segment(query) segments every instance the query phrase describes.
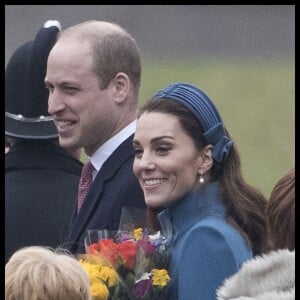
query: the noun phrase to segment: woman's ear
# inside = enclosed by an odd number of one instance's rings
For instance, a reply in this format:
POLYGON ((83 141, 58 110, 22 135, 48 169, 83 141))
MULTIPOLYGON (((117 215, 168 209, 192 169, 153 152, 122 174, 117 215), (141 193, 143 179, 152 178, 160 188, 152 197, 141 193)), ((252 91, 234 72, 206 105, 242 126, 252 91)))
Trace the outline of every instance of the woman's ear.
POLYGON ((119 72, 115 77, 113 81, 114 81, 115 91, 114 90, 115 95, 114 99, 117 104, 121 104, 126 98, 129 92, 130 88, 130 80, 128 76, 124 73, 123 72, 119 72))
POLYGON ((204 174, 208 171, 209 171, 213 164, 213 160, 212 155, 213 146, 210 144, 206 146, 201 150, 201 152, 200 157, 201 155, 201 161, 199 167, 199 174, 205 175, 204 174))

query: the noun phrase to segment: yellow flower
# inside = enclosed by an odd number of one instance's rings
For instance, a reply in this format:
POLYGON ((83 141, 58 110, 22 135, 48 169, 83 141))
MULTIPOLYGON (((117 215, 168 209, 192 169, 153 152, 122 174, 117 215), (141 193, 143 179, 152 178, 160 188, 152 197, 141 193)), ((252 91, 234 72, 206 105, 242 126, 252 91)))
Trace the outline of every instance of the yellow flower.
POLYGON ((98 266, 100 265, 90 263, 84 260, 81 260, 79 261, 84 268, 87 272, 89 276, 91 284, 95 282, 99 281, 100 274, 101 270, 101 266, 98 266))
POLYGON ((118 282, 118 275, 116 271, 112 268, 111 267, 103 266, 100 271, 100 277, 105 283, 106 281, 109 287, 115 286, 118 282))
POLYGON ((80 263, 86 271, 90 280, 90 287, 92 298, 94 300, 125 299, 139 299, 142 292, 144 298, 156 299, 171 280, 166 269, 154 269, 155 264, 158 256, 164 255, 165 245, 163 244, 163 237, 159 232, 149 235, 147 228, 137 228, 129 232, 126 231, 116 237, 116 239, 102 239, 88 246, 87 253, 83 254, 78 257, 80 263), (151 265, 153 270, 148 272, 151 265), (144 279, 147 282, 146 289, 144 279), (145 291, 141 290, 142 287, 145 291))
POLYGON ((142 228, 138 228, 134 230, 134 239, 137 240, 141 240, 143 235, 142 230, 143 232, 142 228))
POLYGON ((109 295, 109 291, 106 285, 104 284, 99 280, 96 282, 92 283, 91 287, 91 291, 93 298, 93 300, 107 300, 109 295))
POLYGON ((167 285, 170 280, 170 278, 166 269, 152 269, 151 273, 153 274, 152 281, 153 285, 163 286, 163 287, 167 285))

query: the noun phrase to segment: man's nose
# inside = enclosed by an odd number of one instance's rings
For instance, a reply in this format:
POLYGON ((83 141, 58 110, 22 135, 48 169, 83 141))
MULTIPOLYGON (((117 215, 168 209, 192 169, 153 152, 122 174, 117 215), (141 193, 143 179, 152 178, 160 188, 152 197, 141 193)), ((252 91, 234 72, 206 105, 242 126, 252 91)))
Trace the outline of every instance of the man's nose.
POLYGON ((54 90, 53 92, 49 93, 48 100, 48 113, 51 115, 53 115, 61 111, 65 108, 65 105, 62 98, 58 95, 60 94, 54 90))

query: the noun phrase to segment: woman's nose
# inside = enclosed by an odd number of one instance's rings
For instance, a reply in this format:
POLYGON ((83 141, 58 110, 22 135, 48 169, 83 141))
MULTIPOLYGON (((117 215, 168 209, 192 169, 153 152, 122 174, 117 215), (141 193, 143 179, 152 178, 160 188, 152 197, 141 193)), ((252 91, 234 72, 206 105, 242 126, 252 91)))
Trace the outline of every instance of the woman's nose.
POLYGON ((147 153, 144 152, 144 153, 141 159, 140 164, 141 162, 141 167, 144 169, 151 169, 151 170, 155 168, 155 162, 153 156, 151 154, 147 153))

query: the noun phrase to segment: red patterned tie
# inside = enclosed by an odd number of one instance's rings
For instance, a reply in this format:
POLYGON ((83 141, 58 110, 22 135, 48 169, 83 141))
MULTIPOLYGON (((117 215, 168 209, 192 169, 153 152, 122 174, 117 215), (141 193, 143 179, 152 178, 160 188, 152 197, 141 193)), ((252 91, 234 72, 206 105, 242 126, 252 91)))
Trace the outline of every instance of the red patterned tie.
POLYGON ((81 176, 79 184, 78 195, 78 213, 80 209, 92 184, 92 174, 95 169, 89 160, 83 167, 82 169, 81 176))

